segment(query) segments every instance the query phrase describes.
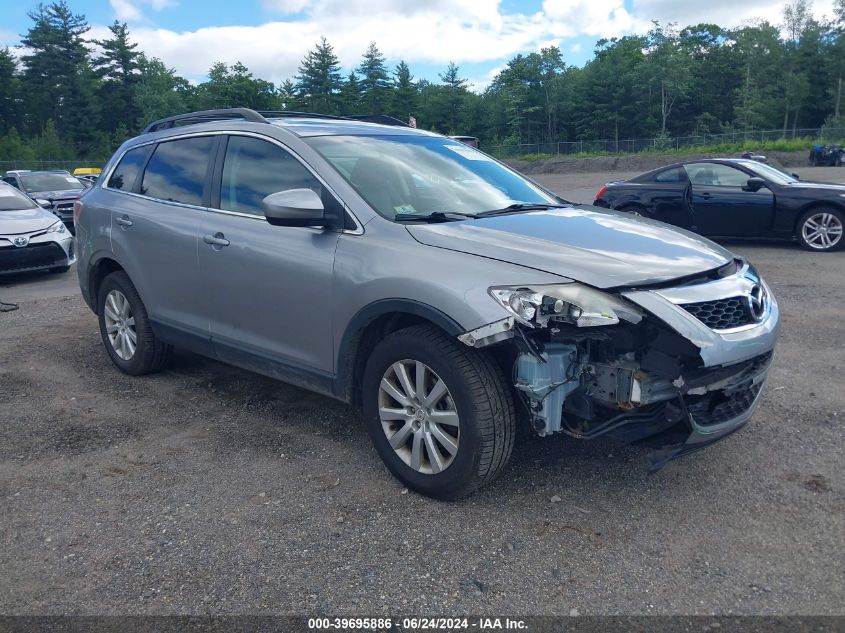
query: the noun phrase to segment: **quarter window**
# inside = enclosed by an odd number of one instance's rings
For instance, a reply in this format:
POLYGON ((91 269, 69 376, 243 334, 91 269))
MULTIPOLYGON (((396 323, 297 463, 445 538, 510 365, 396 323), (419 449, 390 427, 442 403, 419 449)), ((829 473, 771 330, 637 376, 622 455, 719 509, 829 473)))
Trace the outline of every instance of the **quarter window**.
POLYGON ((194 137, 159 143, 149 161, 143 175, 140 192, 145 195, 167 201, 200 206, 203 201, 203 189, 208 163, 213 141, 213 137, 194 137))
POLYGON ((678 167, 678 168, 669 169, 659 173, 655 177, 655 182, 668 183, 674 183, 686 181, 686 175, 682 168, 678 167))
POLYGON ((134 185, 138 175, 143 167, 152 149, 153 145, 147 145, 129 150, 122 158, 109 179, 107 186, 110 188, 125 191, 133 191, 134 185))
POLYGON ((310 188, 322 197, 322 187, 318 180, 292 155, 277 145, 260 139, 244 136, 231 136, 228 141, 223 167, 220 194, 220 209, 262 216, 262 200, 270 194, 291 189, 310 188))

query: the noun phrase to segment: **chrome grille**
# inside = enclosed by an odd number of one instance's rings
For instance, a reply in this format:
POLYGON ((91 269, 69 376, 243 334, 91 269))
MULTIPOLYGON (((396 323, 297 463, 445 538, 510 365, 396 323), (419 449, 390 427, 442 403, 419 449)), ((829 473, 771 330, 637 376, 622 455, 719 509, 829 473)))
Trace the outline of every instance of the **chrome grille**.
POLYGON ((693 303, 681 304, 681 307, 712 329, 717 330, 724 330, 752 324, 754 320, 748 308, 747 299, 740 297, 729 298, 693 303))

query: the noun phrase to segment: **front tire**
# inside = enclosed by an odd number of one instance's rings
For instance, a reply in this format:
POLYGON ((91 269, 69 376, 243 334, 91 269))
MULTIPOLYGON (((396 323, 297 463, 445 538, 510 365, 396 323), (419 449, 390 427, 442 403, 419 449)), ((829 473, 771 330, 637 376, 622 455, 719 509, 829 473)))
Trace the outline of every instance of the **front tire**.
POLYGON ((839 250, 843 245, 843 227, 845 227, 845 215, 840 210, 831 208, 814 208, 802 215, 797 224, 797 238, 802 247, 808 250, 816 252, 828 252, 839 250))
POLYGON ((133 284, 125 272, 118 271, 108 275, 101 284, 98 299, 98 314, 101 336, 106 350, 114 364, 123 372, 132 375, 142 375, 156 372, 162 369, 169 361, 172 351, 171 346, 159 341, 153 331, 144 305, 133 284))
POLYGON ((419 325, 394 332, 378 343, 367 361, 362 383, 362 399, 367 428, 377 451, 389 470, 409 488, 430 497, 451 500, 467 496, 493 480, 506 464, 513 446, 516 416, 512 397, 501 370, 489 355, 464 346, 433 326, 419 325))

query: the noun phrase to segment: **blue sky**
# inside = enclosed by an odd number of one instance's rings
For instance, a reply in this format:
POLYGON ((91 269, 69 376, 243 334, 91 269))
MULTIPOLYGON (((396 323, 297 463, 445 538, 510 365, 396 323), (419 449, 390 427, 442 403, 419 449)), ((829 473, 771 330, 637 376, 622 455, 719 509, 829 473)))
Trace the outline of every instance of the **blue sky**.
MULTIPOLYGON (((407 60, 415 77, 436 80, 449 61, 455 61, 475 89, 483 89, 510 57, 551 45, 560 46, 566 63, 581 65, 590 57, 597 39, 647 31, 652 19, 684 25, 708 21, 730 27, 761 17, 779 23, 783 4, 776 0, 714 0, 689 2, 684 0, 239 0, 67 0, 74 11, 85 14, 92 27, 92 37, 104 37, 106 26, 116 19, 128 22, 133 37, 148 55, 158 57, 191 81, 201 81, 212 63, 243 61, 255 75, 278 83, 294 75, 303 55, 323 36, 333 44, 346 73, 354 67, 371 40, 376 42, 392 66, 401 59, 407 60)), ((27 13, 37 2, 4 0, 4 19, 0 26, 0 45, 15 46, 31 24, 27 13)), ((831 15, 831 0, 815 0, 813 9, 818 16, 831 15)))

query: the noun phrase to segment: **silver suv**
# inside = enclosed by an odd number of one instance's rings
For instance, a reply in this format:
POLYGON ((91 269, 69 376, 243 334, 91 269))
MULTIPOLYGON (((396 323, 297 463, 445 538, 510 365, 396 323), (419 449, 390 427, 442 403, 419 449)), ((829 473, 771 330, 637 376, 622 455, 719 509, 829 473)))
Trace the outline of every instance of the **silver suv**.
POLYGON ((162 369, 174 345, 360 406, 376 449, 391 472, 411 489, 437 498, 458 498, 491 481, 508 462, 517 426, 524 424, 542 437, 560 433, 583 440, 605 436, 652 445, 651 468, 714 443, 743 426, 755 410, 770 366, 779 325, 778 307, 767 285, 749 263, 699 236, 654 221, 591 207, 575 207, 481 152, 452 139, 415 129, 323 116, 235 109, 192 113, 155 122, 120 148, 75 210, 80 262, 78 272, 83 297, 98 316, 104 347, 119 369, 134 376, 162 369))

